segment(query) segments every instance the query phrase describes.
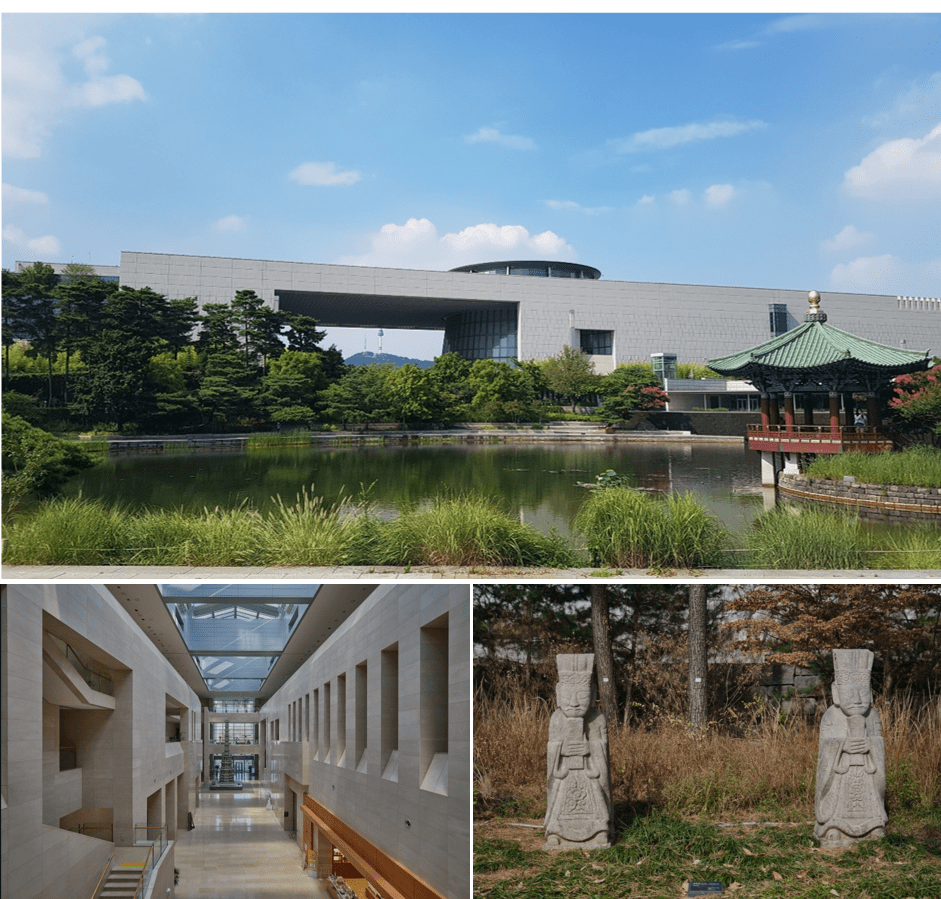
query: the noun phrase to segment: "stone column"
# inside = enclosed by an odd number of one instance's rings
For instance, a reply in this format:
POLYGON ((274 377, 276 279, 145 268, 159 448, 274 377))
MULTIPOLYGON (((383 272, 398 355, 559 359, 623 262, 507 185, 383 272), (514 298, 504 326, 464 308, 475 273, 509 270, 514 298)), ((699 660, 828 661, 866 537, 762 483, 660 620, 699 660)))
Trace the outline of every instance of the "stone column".
POLYGON ((543 848, 549 850, 576 848, 590 849, 609 846, 612 814, 607 727, 604 715, 595 707, 592 674, 594 654, 564 654, 556 657, 559 680, 556 690, 558 708, 550 720, 547 753, 548 797, 545 825, 546 842, 543 848))
POLYGON ((862 839, 885 837, 887 818, 884 804, 885 788, 885 749, 879 713, 872 706, 870 676, 874 657, 872 651, 861 649, 834 649, 833 653, 835 680, 832 688, 833 704, 826 712, 821 723, 816 781, 815 809, 816 823, 813 834, 823 846, 849 846, 862 839))

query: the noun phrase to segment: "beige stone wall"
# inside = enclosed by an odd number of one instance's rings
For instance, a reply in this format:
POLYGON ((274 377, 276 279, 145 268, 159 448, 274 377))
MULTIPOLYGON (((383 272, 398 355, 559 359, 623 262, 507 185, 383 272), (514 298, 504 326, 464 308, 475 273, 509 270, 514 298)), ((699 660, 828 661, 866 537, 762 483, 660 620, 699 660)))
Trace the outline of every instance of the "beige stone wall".
POLYGON ((264 786, 271 790, 275 814, 284 826, 296 829, 299 847, 303 840, 303 825, 294 808, 294 796, 306 792, 366 838, 446 896, 464 899, 470 879, 470 664, 471 618, 469 587, 458 585, 382 585, 375 590, 261 710, 269 740, 264 786), (270 735, 277 720, 281 739, 273 742, 270 735), (391 752, 397 752, 398 764, 390 765, 391 752))
POLYGON ((2 790, 6 806, 0 813, 3 863, 0 867, 0 895, 25 899, 72 899, 90 894, 114 845, 132 845, 135 825, 148 821, 148 796, 158 793, 157 818, 163 824, 169 812, 171 831, 188 812, 190 789, 176 791, 177 784, 193 782, 192 762, 198 765, 202 747, 191 753, 182 743, 167 744, 164 723, 167 697, 186 710, 200 708, 197 697, 104 586, 19 584, 3 587, 2 646, 2 790), (113 672, 114 709, 74 708, 61 712, 59 703, 68 703, 53 667, 43 663, 43 631, 51 630, 88 650, 113 672), (59 828, 60 819, 83 809, 112 809, 115 844, 59 828), (78 769, 59 772, 59 739, 64 736, 76 746, 78 769))

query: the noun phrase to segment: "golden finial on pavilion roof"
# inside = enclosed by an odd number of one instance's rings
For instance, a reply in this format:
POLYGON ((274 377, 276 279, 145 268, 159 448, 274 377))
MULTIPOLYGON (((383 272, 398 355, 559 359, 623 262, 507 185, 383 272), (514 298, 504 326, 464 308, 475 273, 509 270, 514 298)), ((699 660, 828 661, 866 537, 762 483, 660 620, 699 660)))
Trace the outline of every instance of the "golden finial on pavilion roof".
POLYGON ((811 290, 808 294, 809 306, 808 310, 805 316, 805 322, 826 322, 827 318, 827 314, 820 310, 820 296, 819 292, 815 290, 811 290))

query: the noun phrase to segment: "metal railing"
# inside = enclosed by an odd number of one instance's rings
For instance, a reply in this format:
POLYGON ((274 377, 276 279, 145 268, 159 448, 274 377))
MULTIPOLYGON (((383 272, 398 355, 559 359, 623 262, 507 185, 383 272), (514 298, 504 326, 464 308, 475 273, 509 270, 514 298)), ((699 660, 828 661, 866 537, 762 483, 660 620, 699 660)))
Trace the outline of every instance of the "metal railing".
POLYGON ((102 671, 96 670, 84 662, 70 645, 60 638, 50 634, 53 641, 61 648, 68 659, 89 686, 99 692, 113 696, 113 681, 110 675, 102 671))
POLYGON ((147 854, 141 867, 141 874, 133 895, 133 899, 143 896, 155 868, 168 844, 166 825, 156 826, 134 825, 135 846, 148 845, 147 854))
POLYGON ((105 824, 83 823, 67 828, 70 832, 82 834, 111 842, 113 842, 113 824, 105 824))

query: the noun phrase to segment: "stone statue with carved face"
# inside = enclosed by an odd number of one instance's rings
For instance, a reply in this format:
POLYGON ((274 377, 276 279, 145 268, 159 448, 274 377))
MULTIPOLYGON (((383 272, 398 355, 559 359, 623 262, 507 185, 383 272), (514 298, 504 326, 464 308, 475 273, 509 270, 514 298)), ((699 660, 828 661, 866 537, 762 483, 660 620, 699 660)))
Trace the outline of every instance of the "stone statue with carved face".
POLYGON ((884 804, 885 790, 885 749, 879 713, 872 705, 870 678, 874 655, 870 650, 833 650, 835 680, 832 688, 833 700, 821 723, 815 799, 816 823, 814 834, 823 846, 849 846, 859 840, 884 837, 887 818, 884 804))
POLYGON ((556 689, 557 709, 550 720, 547 753, 548 799, 545 823, 546 837, 544 849, 593 848, 610 846, 611 797, 607 729, 605 717, 594 705, 593 654, 568 654, 556 656, 559 679, 556 689))

